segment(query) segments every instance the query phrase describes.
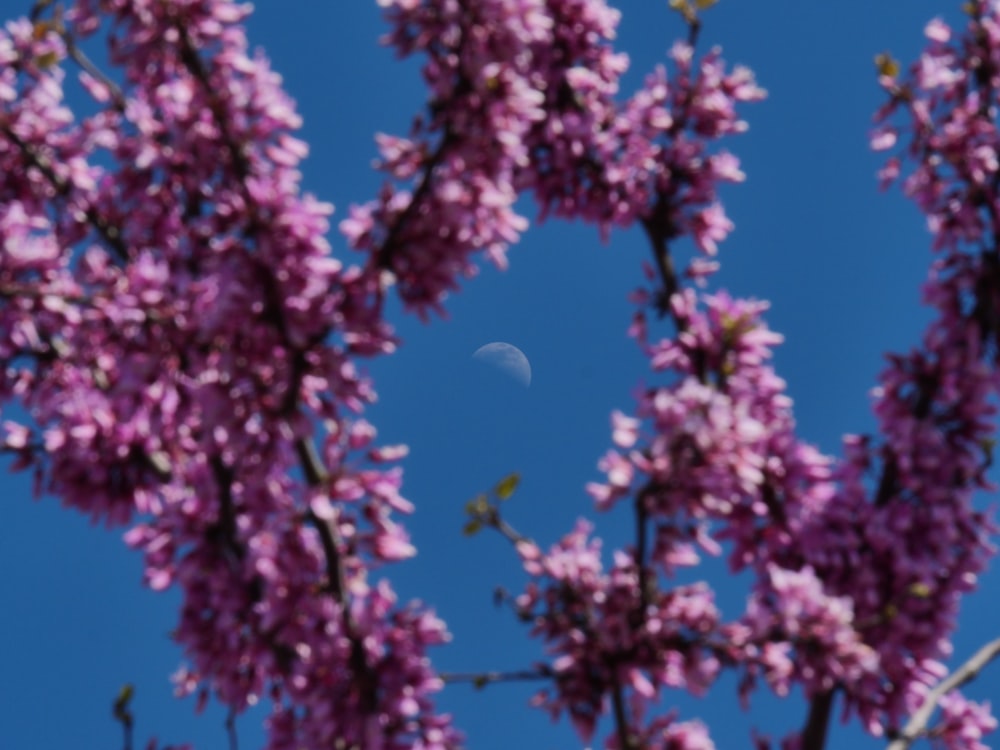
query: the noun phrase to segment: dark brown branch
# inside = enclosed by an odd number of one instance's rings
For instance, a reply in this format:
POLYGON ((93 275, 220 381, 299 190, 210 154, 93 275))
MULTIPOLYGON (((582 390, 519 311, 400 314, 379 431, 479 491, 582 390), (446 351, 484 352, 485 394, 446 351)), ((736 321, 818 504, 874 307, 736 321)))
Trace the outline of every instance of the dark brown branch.
POLYGON ((639 593, 639 609, 637 613, 640 623, 644 622, 646 613, 655 585, 655 579, 650 577, 650 572, 647 562, 648 555, 647 548, 647 542, 649 519, 647 500, 651 488, 648 484, 638 495, 635 503, 636 525, 636 548, 635 559, 637 570, 639 593))
POLYGON ((689 23, 688 43, 692 48, 696 47, 701 28, 701 21, 696 17, 689 23))
POLYGON ((616 729, 620 746, 624 750, 639 750, 638 743, 636 737, 629 732, 629 725, 624 702, 623 689, 616 678, 614 684, 612 691, 612 700, 616 729))
MULTIPOLYGON (((343 607, 346 619, 346 582, 341 557, 341 542, 339 530, 335 520, 323 519, 310 510, 307 517, 318 533, 323 547, 327 567, 328 589, 338 603, 343 607)), ((323 487, 329 484, 330 476, 317 453, 314 445, 311 440, 300 438, 295 444, 308 484, 313 487, 323 487)), ((349 634, 357 631, 352 628, 348 628, 349 634)))
POLYGON ((810 707, 806 722, 802 732, 802 750, 823 750, 825 743, 835 694, 833 690, 829 690, 814 697, 810 702, 810 707))
MULTIPOLYGON (((679 291, 679 284, 668 244, 672 231, 669 227, 667 218, 669 211, 666 200, 661 196, 647 218, 642 221, 642 226, 646 233, 663 286, 662 292, 656 302, 658 310, 661 316, 671 313, 670 301, 673 295, 679 291)), ((672 316, 676 325, 681 327, 681 321, 672 316)))
POLYGON ((334 521, 324 520, 311 511, 307 514, 309 520, 319 534, 326 561, 327 590, 340 605, 346 606, 345 596, 346 585, 343 568, 340 562, 340 536, 334 521))
MULTIPOLYGON (((649 216, 642 221, 642 226, 647 235, 660 277, 663 284, 663 288, 656 302, 658 310, 661 316, 669 314, 674 323, 678 334, 683 333, 687 327, 686 321, 674 312, 670 299, 681 290, 669 247, 669 241, 676 233, 669 220, 669 197, 661 195, 649 216)), ((699 350, 689 352, 699 382, 706 383, 708 378, 704 354, 699 350)))
MULTIPOLYGON (((351 644, 350 666, 359 680, 363 710, 372 712, 377 708, 378 688, 374 674, 368 664, 357 623, 351 613, 348 598, 347 585, 341 550, 342 541, 336 519, 322 519, 310 509, 307 517, 319 534, 325 557, 328 590, 340 607, 341 617, 345 633, 351 644)), ((331 479, 311 440, 301 437, 295 444, 308 483, 313 487, 328 487, 331 479)))
POLYGON ((928 693, 919 709, 915 712, 900 734, 891 741, 886 750, 908 750, 912 743, 924 734, 941 698, 950 692, 973 680, 988 664, 1000 654, 1000 637, 981 647, 974 655, 943 680, 928 693))
POLYGON ((294 443, 308 484, 313 487, 323 486, 329 482, 330 477, 311 440, 301 439, 294 443))
POLYGON ((382 244, 375 256, 376 268, 391 270, 394 255, 397 249, 396 242, 404 227, 417 212, 431 188, 433 173, 442 162, 447 149, 455 139, 450 131, 446 129, 437 147, 433 153, 427 160, 419 183, 413 194, 409 204, 390 228, 382 244))

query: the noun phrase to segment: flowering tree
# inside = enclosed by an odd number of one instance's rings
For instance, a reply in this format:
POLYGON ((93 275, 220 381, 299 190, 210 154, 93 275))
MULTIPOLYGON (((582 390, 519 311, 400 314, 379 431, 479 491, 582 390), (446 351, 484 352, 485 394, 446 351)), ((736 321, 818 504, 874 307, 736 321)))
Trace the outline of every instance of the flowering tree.
MULTIPOLYGON (((375 393, 356 366, 360 359, 391 354, 397 343, 385 311, 390 294, 417 316, 432 318, 484 254, 499 267, 528 223, 513 210, 519 194, 533 195, 543 215, 644 231, 651 251, 629 329, 654 374, 631 413, 612 414, 612 449, 599 462, 605 479, 588 487, 599 511, 628 504, 634 516, 634 542, 603 559, 594 524, 582 521, 548 551, 503 518, 500 504, 516 490, 513 476, 468 505, 468 533, 492 529, 509 539, 530 583, 508 602, 549 656, 526 673, 543 682, 535 704, 571 721, 583 740, 619 750, 712 748, 707 727, 661 711, 667 687, 706 693, 723 670, 736 672, 744 701, 762 684, 782 697, 798 685, 809 699, 808 716, 783 748, 824 748, 834 702, 896 750, 925 738, 952 750, 977 748, 996 720, 956 691, 1000 651, 998 640, 950 675, 943 669, 961 595, 970 591, 991 555, 992 521, 972 505, 973 492, 986 488, 993 441, 1000 301, 1000 170, 996 119, 1000 81, 1000 3, 972 0, 965 29, 929 23, 927 50, 907 74, 887 55, 877 62, 886 98, 872 143, 889 154, 881 178, 900 183, 928 218, 937 255, 923 293, 935 316, 916 350, 889 358, 876 397, 877 435, 846 437, 842 459, 827 458, 797 436, 785 385, 769 364, 779 337, 763 323, 764 304, 711 290, 719 244, 733 228, 716 194, 720 184, 744 179, 737 158, 717 143, 746 129, 735 108, 765 96, 748 69, 729 66, 700 40, 705 1, 673 0, 688 32, 635 95, 617 96, 627 59, 612 46, 619 15, 601 0, 381 0, 398 53, 422 58, 429 103, 406 136, 378 136, 385 187, 339 225, 354 254, 330 251, 328 206, 300 192, 298 116, 263 57, 249 55, 241 24, 250 9, 225 0, 42 0, 0 35, 0 391, 8 404, 2 446, 43 490, 99 520, 126 527, 125 540, 144 555, 147 584, 155 591, 177 586, 184 596, 175 635, 190 663, 176 678, 179 693, 212 694, 235 713, 267 698, 270 748, 457 748, 462 734, 433 704, 444 681, 426 657, 448 638, 444 623, 422 605, 400 603, 387 580, 393 564, 416 553, 401 520, 413 507, 401 494, 400 447, 379 445, 362 412, 375 393), (698 564, 699 553, 720 554, 754 581, 742 616, 723 622, 708 584, 679 585, 678 572, 698 564), (91 105, 75 115, 62 100, 68 72, 81 83, 91 105), (98 67, 83 50, 105 38, 109 67, 98 67), (682 264, 675 248, 686 240, 699 252, 682 264), (613 729, 595 737, 604 715, 613 729)), ((128 726, 127 694, 116 709, 128 726)))

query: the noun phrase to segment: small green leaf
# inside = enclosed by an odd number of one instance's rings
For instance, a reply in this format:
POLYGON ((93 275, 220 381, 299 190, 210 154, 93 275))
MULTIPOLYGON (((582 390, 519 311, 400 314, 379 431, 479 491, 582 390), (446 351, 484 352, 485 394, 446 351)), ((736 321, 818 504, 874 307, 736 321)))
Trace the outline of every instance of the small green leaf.
POLYGON ((134 686, 129 683, 125 683, 120 689, 115 701, 115 706, 126 706, 131 700, 134 695, 134 686))
POLYGON ((896 78, 900 72, 900 65, 892 56, 887 53, 881 53, 875 56, 875 64, 877 68, 879 76, 886 76, 890 78, 896 78))
POLYGON ((921 582, 915 582, 909 588, 909 593, 913 596, 920 598, 926 598, 930 596, 931 592, 931 588, 928 584, 921 582))
POLYGON ((465 536, 472 536, 478 533, 482 528, 482 523, 477 519, 473 519, 464 524, 462 531, 465 536))
POLYGON ((489 510, 489 500, 485 494, 481 494, 466 503, 465 509, 467 514, 471 516, 480 516, 486 514, 489 510))
POLYGON ((494 491, 497 497, 502 501, 509 499, 514 493, 519 485, 520 479, 519 473, 515 472, 500 481, 496 486, 494 491))
POLYGON ((55 52, 47 52, 34 57, 34 62, 40 69, 45 70, 52 67, 59 61, 59 55, 55 52))
POLYGON ((121 687, 113 705, 113 715, 117 720, 131 726, 132 716, 129 707, 130 702, 134 694, 134 688, 132 684, 127 683, 121 687))

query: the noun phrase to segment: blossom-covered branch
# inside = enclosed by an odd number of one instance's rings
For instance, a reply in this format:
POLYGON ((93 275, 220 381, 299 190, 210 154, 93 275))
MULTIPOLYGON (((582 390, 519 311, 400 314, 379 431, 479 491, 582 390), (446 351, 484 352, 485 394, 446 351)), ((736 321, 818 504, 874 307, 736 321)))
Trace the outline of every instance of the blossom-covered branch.
POLYGON ((879 113, 873 145, 894 152, 880 176, 902 183, 928 217, 937 255, 923 293, 936 316, 913 351, 890 356, 875 393, 876 435, 847 437, 841 461, 824 456, 798 436, 786 386, 770 362, 781 337, 764 322, 767 303, 706 289, 719 265, 718 248, 734 227, 719 198, 720 185, 744 181, 739 160, 718 144, 747 128, 736 109, 765 96, 748 68, 726 65, 719 48, 700 49, 706 0, 672 0, 686 31, 631 98, 619 97, 627 58, 613 47, 619 14, 602 0, 381 0, 390 28, 385 40, 402 56, 422 56, 429 102, 406 136, 378 135, 385 186, 339 224, 358 261, 345 263, 327 241, 332 207, 301 191, 299 117, 263 54, 250 54, 242 25, 250 8, 228 0, 44 0, 0 35, 0 398, 29 418, 7 419, 0 448, 36 475, 38 489, 109 525, 126 526, 125 542, 145 554, 145 582, 156 591, 177 585, 183 598, 176 636, 189 663, 174 676, 179 694, 215 695, 233 715, 262 700, 271 701, 268 749, 452 750, 462 738, 433 700, 445 681, 543 680, 533 704, 570 721, 586 742, 610 719, 605 746, 614 750, 708 750, 708 728, 660 710, 669 688, 705 694, 724 668, 737 671, 744 703, 761 681, 782 697, 798 686, 809 700, 809 713, 783 744, 803 750, 823 750, 835 699, 872 734, 911 743, 939 706, 944 719, 932 734, 951 750, 972 748, 996 724, 986 709, 952 693, 987 657, 941 681, 959 604, 993 554, 991 518, 972 504, 986 480, 1000 378, 1000 140, 996 126, 1000 77, 1000 3, 972 0, 965 33, 934 20, 927 28, 928 48, 906 78, 888 57, 879 64, 888 103, 879 113), (603 559, 595 524, 582 520, 547 551, 505 521, 495 504, 473 501, 471 525, 493 527, 511 542, 530 581, 510 603, 546 649, 546 659, 525 671, 437 675, 427 653, 450 638, 443 623, 420 602, 400 605, 384 572, 416 552, 399 518, 414 509, 402 495, 401 446, 379 446, 363 412, 376 393, 357 367, 361 358, 391 354, 399 344, 385 315, 387 294, 398 294, 406 310, 428 318, 485 257, 500 267, 528 222, 513 207, 524 194, 534 196, 542 215, 589 221, 606 237, 612 227, 642 227, 652 250, 628 330, 649 362, 652 384, 639 387, 633 411, 612 413, 612 448, 598 463, 605 477, 586 488, 602 513, 621 507, 634 516, 634 542, 603 559), (707 582, 676 584, 677 573, 723 552, 754 580, 744 613, 725 622, 707 582), (67 70, 76 72, 93 112, 79 120, 63 99, 67 70), (102 72, 80 49, 92 34, 106 39, 110 66, 102 72), (676 249, 691 243, 694 257, 682 264, 676 249))
POLYGON ((384 328, 351 302, 359 275, 328 255, 326 206, 299 194, 297 165, 307 149, 289 134, 300 123, 263 58, 250 59, 239 23, 248 9, 228 2, 156 5, 80 2, 47 20, 13 22, 0 42, 0 93, 5 103, 0 124, 0 218, 6 251, 0 271, 5 288, 34 287, 38 292, 8 297, 2 315, 5 398, 20 397, 37 426, 7 423, 7 446, 38 472, 47 490, 107 523, 132 523, 125 540, 146 553, 148 584, 157 590, 179 582, 185 596, 176 633, 193 665, 176 676, 180 692, 210 689, 235 711, 267 697, 275 704, 270 722, 271 747, 350 745, 404 747, 418 741, 451 748, 457 740, 446 719, 434 715, 429 695, 441 686, 424 658, 424 647, 447 639, 443 624, 418 606, 398 607, 388 583, 366 581, 374 566, 413 554, 405 533, 390 515, 410 508, 398 494, 399 472, 378 467, 402 454, 398 448, 374 448, 371 425, 350 415, 372 398, 371 386, 358 375, 351 357, 392 347, 384 328), (78 124, 61 104, 62 62, 76 38, 96 30, 103 20, 110 23, 111 62, 123 72, 120 91, 84 63, 81 79, 99 111, 78 124), (298 445, 311 440, 317 425, 324 430, 319 458, 326 481, 306 483, 294 479, 298 445))

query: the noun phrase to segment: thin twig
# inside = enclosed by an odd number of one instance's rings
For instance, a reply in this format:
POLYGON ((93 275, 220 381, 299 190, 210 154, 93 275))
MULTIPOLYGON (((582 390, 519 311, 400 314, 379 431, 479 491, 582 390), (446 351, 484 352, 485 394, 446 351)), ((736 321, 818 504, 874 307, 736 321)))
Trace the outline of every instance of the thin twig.
POLYGON ((525 670, 510 672, 495 671, 476 673, 440 673, 439 677, 446 683, 470 683, 477 688, 481 688, 491 684, 505 682, 520 682, 549 680, 553 676, 549 668, 544 666, 533 670, 525 670))
POLYGON ((941 698, 948 693, 971 681, 995 658, 1000 654, 1000 637, 981 647, 976 653, 929 692, 919 709, 915 712, 900 734, 891 741, 886 750, 906 750, 924 734, 941 698))
POLYGON ((93 63, 79 47, 70 32, 64 28, 60 28, 59 32, 64 42, 69 57, 75 61, 79 67, 93 78, 98 81, 107 89, 117 111, 124 114, 127 106, 127 100, 120 86, 93 63))
POLYGON ((54 0, 39 0, 33 7, 29 18, 33 24, 43 23, 63 40, 67 54, 85 72, 107 88, 116 110, 123 115, 126 109, 127 101, 122 89, 112 78, 94 64, 84 52, 78 46, 75 38, 63 20, 62 6, 57 6, 51 22, 45 22, 41 20, 42 14, 53 4, 54 0))
POLYGON ((229 745, 229 750, 238 750, 238 740, 235 722, 236 717, 236 713, 234 709, 230 707, 225 723, 229 745))

